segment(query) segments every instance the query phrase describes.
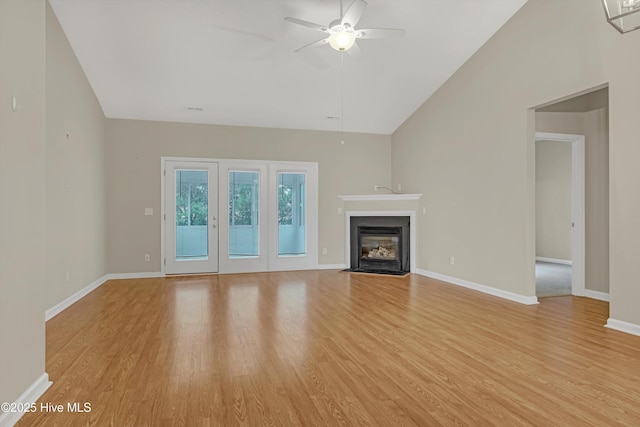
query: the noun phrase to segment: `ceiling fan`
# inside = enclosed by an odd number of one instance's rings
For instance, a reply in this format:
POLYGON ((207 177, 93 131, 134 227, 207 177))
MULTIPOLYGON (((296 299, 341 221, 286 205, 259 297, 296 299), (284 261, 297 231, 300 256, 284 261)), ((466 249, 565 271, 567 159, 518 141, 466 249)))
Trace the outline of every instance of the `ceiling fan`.
POLYGON ((346 51, 351 54, 360 54, 359 48, 356 43, 356 39, 375 39, 399 37, 404 35, 404 30, 400 29, 381 28, 369 29, 357 29, 355 28, 362 16, 368 3, 363 0, 354 0, 348 9, 343 13, 343 4, 340 0, 340 18, 333 20, 330 24, 326 26, 290 17, 283 18, 287 21, 323 32, 327 37, 299 48, 294 52, 300 52, 310 48, 324 45, 328 43, 336 50, 342 52, 346 51))

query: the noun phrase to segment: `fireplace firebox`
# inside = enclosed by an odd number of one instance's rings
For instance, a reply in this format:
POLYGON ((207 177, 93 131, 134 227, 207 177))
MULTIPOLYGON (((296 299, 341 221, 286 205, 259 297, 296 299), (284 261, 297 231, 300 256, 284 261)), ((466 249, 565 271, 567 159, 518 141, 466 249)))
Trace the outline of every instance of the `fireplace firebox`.
POLYGON ((402 231, 401 227, 373 227, 363 226, 359 228, 358 237, 360 250, 359 268, 378 270, 401 270, 402 240, 402 231))
POLYGON ((407 274, 410 270, 409 238, 410 226, 409 217, 399 216, 379 216, 373 217, 363 216, 361 217, 351 217, 350 231, 351 261, 350 271, 361 272, 395 274, 407 274))

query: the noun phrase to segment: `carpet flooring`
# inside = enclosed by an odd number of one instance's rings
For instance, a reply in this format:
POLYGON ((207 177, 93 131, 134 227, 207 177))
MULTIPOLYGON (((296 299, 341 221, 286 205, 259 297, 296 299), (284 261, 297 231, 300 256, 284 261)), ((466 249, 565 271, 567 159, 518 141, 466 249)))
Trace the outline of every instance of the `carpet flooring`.
POLYGON ((571 295, 572 285, 572 267, 568 265, 536 261, 536 296, 541 297, 571 295))

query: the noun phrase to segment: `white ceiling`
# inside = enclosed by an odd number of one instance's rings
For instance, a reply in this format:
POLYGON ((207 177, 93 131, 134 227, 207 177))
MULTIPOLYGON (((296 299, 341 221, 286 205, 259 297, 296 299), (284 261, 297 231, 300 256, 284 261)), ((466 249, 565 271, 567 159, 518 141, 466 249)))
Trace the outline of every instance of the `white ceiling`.
MULTIPOLYGON (((323 33, 284 21, 283 17, 290 16, 324 25, 339 17, 339 0, 49 0, 108 118, 118 118, 266 127, 324 130, 341 130, 341 121, 326 116, 341 116, 341 55, 326 45, 299 53, 293 50, 324 37, 323 33), (204 111, 188 111, 186 106, 201 107, 204 111)), ((363 56, 354 58, 344 54, 344 131, 391 134, 524 4, 527 0, 368 0, 368 6, 357 28, 401 28, 407 31, 403 39, 358 41, 363 56)), ((351 0, 344 0, 346 10, 351 0)))

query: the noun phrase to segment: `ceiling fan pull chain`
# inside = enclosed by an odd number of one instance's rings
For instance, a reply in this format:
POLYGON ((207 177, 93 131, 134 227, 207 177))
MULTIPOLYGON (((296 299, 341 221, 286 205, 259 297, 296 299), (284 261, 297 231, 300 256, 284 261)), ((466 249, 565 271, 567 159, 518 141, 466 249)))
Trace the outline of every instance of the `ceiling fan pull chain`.
POLYGON ((341 114, 340 112, 341 118, 341 144, 343 145, 345 144, 344 137, 344 51, 340 52, 341 56, 341 101, 340 99, 341 105, 341 114))

